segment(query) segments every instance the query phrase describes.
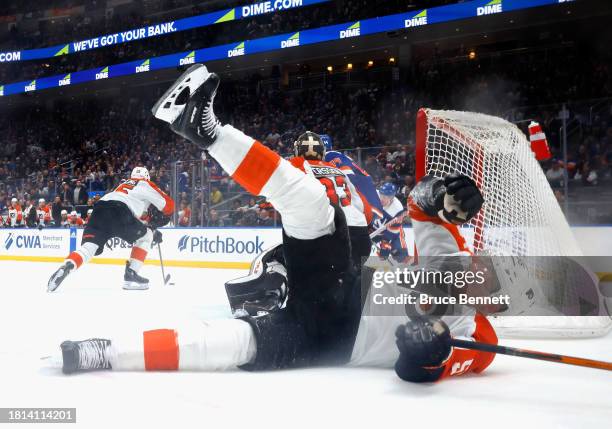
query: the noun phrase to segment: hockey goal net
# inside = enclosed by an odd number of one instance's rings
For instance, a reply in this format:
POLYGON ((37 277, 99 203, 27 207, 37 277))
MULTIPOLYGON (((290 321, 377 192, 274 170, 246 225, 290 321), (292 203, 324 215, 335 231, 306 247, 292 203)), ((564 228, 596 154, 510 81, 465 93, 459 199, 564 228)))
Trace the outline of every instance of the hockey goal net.
MULTIPOLYGON (((579 257, 582 253, 559 206, 539 163, 535 159, 525 135, 514 125, 500 118, 477 113, 420 109, 417 119, 416 150, 416 180, 428 174, 440 177, 456 172, 469 176, 477 183, 486 200, 479 214, 471 220, 468 231, 473 234, 473 248, 475 253, 490 256, 560 256, 579 257)), ((490 318, 500 333, 507 336, 568 337, 604 335, 611 327, 611 318, 604 316, 501 316, 490 318)))

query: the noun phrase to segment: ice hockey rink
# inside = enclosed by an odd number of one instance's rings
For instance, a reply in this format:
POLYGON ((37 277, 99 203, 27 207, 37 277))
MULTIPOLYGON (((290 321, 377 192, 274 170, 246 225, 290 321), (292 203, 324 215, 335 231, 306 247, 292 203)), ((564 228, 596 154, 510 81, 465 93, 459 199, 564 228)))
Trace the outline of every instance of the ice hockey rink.
MULTIPOLYGON (((499 355, 485 374, 462 377, 433 384, 420 385, 403 382, 389 369, 322 368, 258 373, 235 371, 220 373, 139 373, 99 372, 66 376, 40 357, 59 353, 59 344, 64 340, 111 336, 115 333, 154 328, 170 328, 204 319, 230 317, 223 286, 224 280, 242 275, 245 271, 222 269, 167 268, 175 285, 163 286, 159 267, 146 265, 142 273, 153 282, 149 291, 125 291, 121 289, 123 266, 91 264, 74 273, 55 294, 46 293, 46 283, 57 264, 1 261, 0 316, 1 329, 0 366, 0 402, 3 407, 77 407, 77 427, 92 428, 123 427, 158 427, 179 428, 202 427, 269 427, 271 422, 284 422, 289 427, 453 427, 473 427, 476 422, 494 427, 583 427, 600 428, 609 427, 612 420, 612 374, 604 371, 509 357, 499 355)), ((606 360, 612 356, 612 335, 603 338, 572 340, 501 340, 501 344, 606 360)))

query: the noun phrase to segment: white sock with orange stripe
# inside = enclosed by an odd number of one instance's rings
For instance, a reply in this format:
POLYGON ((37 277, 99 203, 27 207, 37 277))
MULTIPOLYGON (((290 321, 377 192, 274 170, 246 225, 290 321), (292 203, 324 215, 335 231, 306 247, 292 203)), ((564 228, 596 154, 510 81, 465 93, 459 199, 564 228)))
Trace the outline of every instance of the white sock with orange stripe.
POLYGON ((82 265, 90 260, 96 253, 99 247, 98 245, 90 242, 85 242, 78 251, 72 251, 65 261, 65 262, 69 261, 73 263, 77 269, 82 265))
POLYGON ((251 194, 265 196, 283 218, 283 227, 289 236, 300 239, 314 239, 334 232, 334 211, 330 204, 324 187, 313 176, 305 174, 265 146, 229 125, 222 127, 216 142, 209 147, 209 152, 228 174, 251 194))
POLYGON ((142 370, 152 371, 169 370, 208 371, 227 370, 251 362, 256 354, 256 342, 253 330, 247 322, 236 319, 222 319, 195 323, 176 329, 161 329, 145 331, 139 334, 127 335, 123 334, 111 340, 111 363, 113 370, 123 370, 127 371, 142 370))
POLYGON ((131 269, 138 273, 143 265, 145 260, 148 253, 147 251, 139 247, 134 246, 132 249, 129 261, 131 265, 129 265, 131 269))

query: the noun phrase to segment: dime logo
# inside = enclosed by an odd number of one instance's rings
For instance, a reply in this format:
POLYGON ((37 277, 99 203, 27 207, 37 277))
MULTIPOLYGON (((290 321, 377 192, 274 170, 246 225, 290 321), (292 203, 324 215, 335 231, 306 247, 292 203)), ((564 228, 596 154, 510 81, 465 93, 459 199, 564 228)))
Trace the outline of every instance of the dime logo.
POLYGON ((98 80, 102 79, 106 79, 109 77, 109 73, 108 66, 104 68, 98 73, 96 73, 95 79, 98 80))
POLYGON ((348 29, 340 31, 340 38, 346 38, 360 36, 360 21, 358 21, 350 26, 348 29))
POLYGON ((477 16, 489 15, 491 14, 500 13, 503 11, 502 8, 502 0, 492 0, 492 1, 486 4, 485 6, 477 8, 477 16))
POLYGON ((195 63, 195 51, 192 51, 185 57, 181 59, 180 59, 179 63, 182 67, 182 65, 193 64, 195 63))
POLYGON ((67 55, 69 52, 69 45, 65 45, 64 47, 59 50, 56 54, 54 54, 55 57, 63 55, 67 55))
POLYGON ((59 80, 59 86, 71 85, 71 75, 69 74, 67 74, 63 79, 59 80))
POLYGON ((4 96, 4 86, 0 86, 0 96, 4 96))
POLYGON ((147 59, 140 65, 135 68, 135 72, 138 73, 146 72, 150 71, 150 61, 151 60, 147 59))
POLYGON ((301 33, 297 32, 288 39, 281 42, 281 48, 286 48, 298 46, 300 45, 300 34, 301 33))
POLYGON ((427 25, 427 10, 425 9, 413 17, 413 18, 405 20, 405 28, 415 27, 420 26, 427 25))
POLYGON ((29 92, 37 90, 36 89, 36 82, 34 79, 30 84, 25 86, 25 92, 29 92))
POLYGON ((245 54, 245 48, 244 50, 245 44, 246 43, 242 42, 234 48, 228 51, 228 57, 230 57, 241 56, 245 54))

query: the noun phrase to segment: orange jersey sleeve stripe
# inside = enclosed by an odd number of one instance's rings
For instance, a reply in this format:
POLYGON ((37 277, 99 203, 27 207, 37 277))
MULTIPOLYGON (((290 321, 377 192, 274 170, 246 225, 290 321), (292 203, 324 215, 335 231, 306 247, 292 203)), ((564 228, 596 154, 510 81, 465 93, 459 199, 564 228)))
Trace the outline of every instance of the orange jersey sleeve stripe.
MULTIPOLYGON (((461 375, 470 372, 479 373, 485 370, 494 360, 495 354, 491 353, 473 350, 454 348, 449 359, 445 363, 443 372, 440 379, 447 377, 461 375)), ((476 328, 473 335, 474 340, 495 345, 499 342, 493 327, 483 314, 479 313, 475 315, 476 328)))
POLYGON ((464 238, 461 234, 457 225, 452 224, 445 222, 438 217, 429 216, 411 199, 409 199, 408 204, 410 218, 414 221, 426 222, 430 222, 445 228, 452 236, 455 240, 459 249, 463 251, 471 252, 464 238))
POLYGON ((151 181, 146 181, 149 185, 163 197, 165 201, 165 205, 163 210, 162 211, 163 215, 169 216, 173 214, 174 210, 174 203, 173 199, 159 188, 156 184, 151 181))
POLYGON ((253 195, 259 195, 262 189, 276 169, 280 162, 280 156, 263 145, 256 141, 251 147, 246 155, 231 177, 253 195))
POLYGON ((145 369, 148 371, 163 370, 178 370, 179 364, 179 350, 177 336, 175 330, 165 329, 145 331, 143 337, 145 369))

